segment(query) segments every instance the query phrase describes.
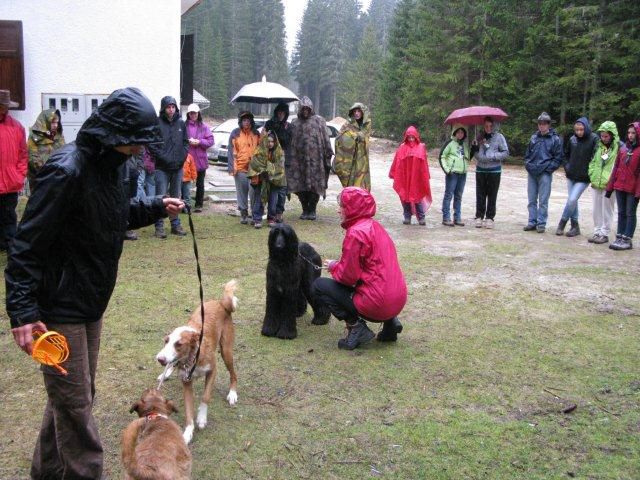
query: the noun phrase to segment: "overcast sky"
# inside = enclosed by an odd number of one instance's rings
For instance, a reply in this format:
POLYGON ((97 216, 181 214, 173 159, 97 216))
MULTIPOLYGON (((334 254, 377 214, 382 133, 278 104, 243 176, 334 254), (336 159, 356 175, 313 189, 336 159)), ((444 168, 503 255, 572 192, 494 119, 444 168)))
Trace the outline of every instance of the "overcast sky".
MULTIPOLYGON (((302 20, 307 0, 282 0, 285 10, 285 23, 287 34, 287 49, 290 56, 295 45, 296 35, 302 20)), ((363 10, 367 9, 371 0, 360 0, 363 6, 363 10)))

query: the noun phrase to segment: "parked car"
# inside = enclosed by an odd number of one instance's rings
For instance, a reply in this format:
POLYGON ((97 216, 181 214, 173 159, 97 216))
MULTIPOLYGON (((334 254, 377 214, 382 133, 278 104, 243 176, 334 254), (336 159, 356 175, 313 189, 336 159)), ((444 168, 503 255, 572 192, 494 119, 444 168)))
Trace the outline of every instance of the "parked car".
MULTIPOLYGON (((214 136, 214 145, 207 150, 208 158, 211 163, 222 163, 226 164, 228 160, 228 142, 231 131, 238 127, 238 121, 235 119, 230 119, 215 127, 211 130, 214 136)), ((332 148, 335 152, 335 140, 341 126, 333 123, 327 123, 327 128, 332 148)), ((268 119, 264 117, 258 117, 254 119, 258 129, 262 128, 268 119)))

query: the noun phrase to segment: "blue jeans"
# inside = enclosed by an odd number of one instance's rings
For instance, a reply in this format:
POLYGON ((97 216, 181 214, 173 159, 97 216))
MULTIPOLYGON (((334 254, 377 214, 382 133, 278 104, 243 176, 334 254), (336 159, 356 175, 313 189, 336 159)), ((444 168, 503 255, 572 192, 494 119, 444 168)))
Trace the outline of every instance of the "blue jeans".
POLYGON ((144 200, 147 196, 145 189, 146 175, 147 177, 146 171, 143 169, 139 170, 139 174, 137 180, 137 188, 135 200, 144 200))
MULTIPOLYGON (((168 195, 173 198, 180 198, 182 185, 183 169, 178 169, 180 170, 168 172, 160 170, 155 170, 155 179, 156 195, 161 196, 168 195)), ((175 227, 180 225, 180 220, 178 216, 170 216, 171 227, 175 227)), ((156 223, 156 227, 163 227, 163 219, 159 219, 156 223)))
POLYGON ((568 196, 561 219, 565 221, 570 219, 575 222, 578 222, 578 217, 579 213, 578 208, 578 201, 580 197, 589 185, 589 182, 577 182, 567 178, 568 196))
MULTIPOLYGON (((286 194, 282 193, 287 187, 274 187, 272 186, 269 193, 267 209, 267 213, 268 219, 274 220, 277 213, 283 213, 278 211, 278 203, 280 196, 286 194)), ((255 222, 261 222, 264 211, 264 207, 262 200, 261 192, 262 184, 252 185, 254 198, 252 210, 252 217, 255 222)))
POLYGON ((185 204, 191 207, 191 189, 192 183, 191 181, 185 182, 183 180, 181 190, 181 197, 185 204))
POLYGON ((454 221, 461 221, 461 202, 466 180, 466 173, 462 174, 456 173, 451 173, 446 175, 445 182, 445 190, 442 209, 443 216, 443 220, 451 220, 450 205, 453 196, 454 221))
MULTIPOLYGON (((401 202, 403 207, 403 214, 405 220, 410 220, 412 216, 412 204, 409 202, 401 202)), ((421 220, 425 218, 425 214, 421 202, 415 204, 414 203, 415 207, 416 219, 421 220)))
POLYGON ((616 190, 616 194, 618 213, 618 219, 617 234, 625 236, 629 238, 633 238, 637 222, 636 213, 639 201, 634 196, 634 194, 616 190))
POLYGON ((548 203, 551 191, 552 174, 546 172, 536 176, 528 172, 528 214, 529 212, 528 225, 546 226, 548 215, 548 203))
POLYGON ((155 172, 151 173, 145 172, 144 181, 144 186, 147 197, 152 197, 156 195, 156 189, 155 172))

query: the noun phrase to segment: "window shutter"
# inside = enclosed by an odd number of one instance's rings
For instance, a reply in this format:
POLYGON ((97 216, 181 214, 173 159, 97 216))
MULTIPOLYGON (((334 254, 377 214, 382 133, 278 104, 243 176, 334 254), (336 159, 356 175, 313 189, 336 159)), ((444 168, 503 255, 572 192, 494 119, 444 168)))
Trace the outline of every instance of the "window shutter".
POLYGON ((12 21, 0 20, 0 89, 8 89, 11 93, 11 100, 19 104, 18 110, 25 110, 24 58, 23 51, 23 33, 21 21, 12 21))

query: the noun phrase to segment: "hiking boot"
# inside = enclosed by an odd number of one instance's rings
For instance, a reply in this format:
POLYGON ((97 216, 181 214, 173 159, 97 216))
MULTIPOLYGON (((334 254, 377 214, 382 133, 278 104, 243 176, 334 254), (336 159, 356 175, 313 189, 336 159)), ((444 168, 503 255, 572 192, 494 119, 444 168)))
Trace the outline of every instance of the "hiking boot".
POLYGON ((594 234, 588 238, 588 243, 595 243, 595 240, 600 237, 600 234, 596 234, 598 233, 594 234))
POLYGON ((397 341, 397 335, 403 331, 403 327, 397 317, 396 317, 383 323, 382 330, 376 335, 376 340, 382 342, 388 342, 397 341))
POLYGON ((277 224, 277 223, 276 219, 270 218, 267 220, 267 224, 269 228, 272 228, 276 226, 277 224))
POLYGON ((203 209, 203 206, 201 205, 196 205, 194 208, 194 212, 197 213, 201 213, 203 209))
POLYGON ((490 219, 486 219, 484 222, 484 228, 489 229, 493 229, 494 227, 494 220, 490 219))
POLYGON ((457 226, 465 226, 465 223, 463 221, 459 220, 455 220, 454 223, 457 226))
POLYGON ((171 229, 171 234, 179 236, 186 236, 186 233, 180 224, 176 226, 172 226, 171 229))
POLYGON ((240 223, 245 225, 248 224, 248 211, 247 209, 243 209, 242 211, 241 209, 241 218, 240 223))
POLYGON ((302 212, 302 214, 298 217, 302 220, 306 220, 309 219, 309 214, 306 210, 302 212))
POLYGON ((134 231, 130 230, 127 230, 125 233, 124 238, 125 240, 129 240, 133 241, 138 240, 138 236, 137 235, 134 231))
POLYGON ((592 243, 597 244, 601 244, 608 243, 609 241, 609 237, 604 235, 598 235, 594 237, 592 243))
POLYGON ((281 213, 277 214, 276 213, 275 222, 278 223, 278 224, 283 223, 283 214, 281 213))
POLYGON ((442 224, 446 226, 453 227, 454 227, 454 222, 449 219, 445 219, 447 220, 443 220, 442 224))
POLYGON ((359 319, 356 324, 355 324, 350 328, 346 337, 339 340, 338 345, 340 349, 352 350, 363 344, 364 344, 372 340, 375 336, 374 332, 370 330, 365 321, 359 319))
POLYGON ((484 223, 483 219, 479 218, 476 218, 475 221, 475 227, 478 228, 483 228, 484 225, 482 224, 484 223))
POLYGON ((547 228, 543 225, 537 225, 536 228, 537 233, 545 233, 546 229, 547 228))
POLYGON ((615 241, 609 245, 609 248, 613 250, 619 250, 621 245, 622 239, 622 235, 617 235, 615 241))
POLYGON ((581 234, 578 221, 571 220, 571 227, 569 231, 566 234, 567 237, 573 237, 578 236, 581 234))
POLYGON ((426 226, 426 220, 423 218, 422 218, 418 220, 418 224, 421 226, 426 226))
POLYGON ((403 220, 403 225, 410 225, 411 223, 411 218, 406 218, 406 216, 403 220))
POLYGON ((155 228, 155 233, 154 235, 156 238, 165 239, 167 238, 167 235, 164 229, 164 226, 160 226, 155 228))
POLYGON ((564 234, 564 230, 566 226, 567 222, 567 220, 561 219, 559 222, 558 226, 555 233, 556 235, 560 236, 564 234))
POLYGON ((619 250, 629 250, 633 248, 631 238, 626 236, 622 236, 619 250))
POLYGON ((534 224, 528 224, 522 229, 525 231, 532 231, 536 230, 536 225, 534 224))
POLYGON ((256 221, 258 222, 254 222, 254 228, 257 229, 261 229, 262 227, 262 222, 260 221, 256 221))

